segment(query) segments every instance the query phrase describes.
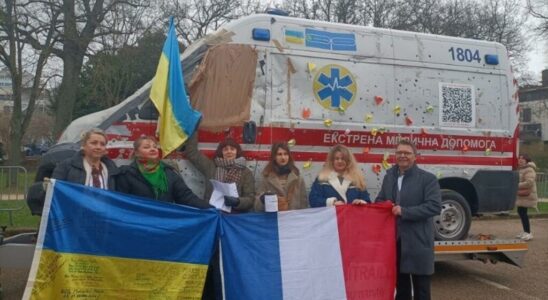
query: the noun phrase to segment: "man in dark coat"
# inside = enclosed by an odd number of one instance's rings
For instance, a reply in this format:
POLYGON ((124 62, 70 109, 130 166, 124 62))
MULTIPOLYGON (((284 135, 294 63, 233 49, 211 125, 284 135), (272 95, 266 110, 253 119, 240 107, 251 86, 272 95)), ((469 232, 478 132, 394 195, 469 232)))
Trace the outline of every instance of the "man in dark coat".
POLYGON ((397 263, 398 271, 396 300, 412 299, 411 286, 415 300, 431 299, 430 293, 431 276, 434 272, 434 231, 432 218, 441 212, 441 192, 437 178, 432 174, 421 169, 415 164, 416 154, 416 148, 414 144, 406 140, 401 140, 398 144, 396 150, 396 165, 388 170, 376 201, 394 201, 392 212, 397 218, 397 263))

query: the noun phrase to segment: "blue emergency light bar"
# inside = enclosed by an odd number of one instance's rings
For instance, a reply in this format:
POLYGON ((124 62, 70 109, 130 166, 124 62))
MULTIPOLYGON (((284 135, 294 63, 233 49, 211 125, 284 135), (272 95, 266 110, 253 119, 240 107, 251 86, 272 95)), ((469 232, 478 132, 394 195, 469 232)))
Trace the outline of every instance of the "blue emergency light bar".
POLYGON ((270 39, 270 31, 269 29, 259 28, 254 28, 252 31, 252 37, 254 40, 263 41, 269 41, 270 39))
POLYGON ((486 55, 485 56, 485 63, 489 65, 497 65, 499 64, 498 55, 488 54, 486 55))
POLYGON ((289 14, 288 12, 281 9, 275 8, 267 8, 265 11, 265 13, 274 15, 285 16, 289 16, 289 14))

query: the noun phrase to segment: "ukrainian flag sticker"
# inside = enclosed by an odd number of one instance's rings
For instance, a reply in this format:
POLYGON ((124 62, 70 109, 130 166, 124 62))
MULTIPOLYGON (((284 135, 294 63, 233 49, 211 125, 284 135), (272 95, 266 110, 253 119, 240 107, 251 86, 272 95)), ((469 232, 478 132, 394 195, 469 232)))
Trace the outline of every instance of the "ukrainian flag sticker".
POLYGON ((286 29, 285 32, 285 38, 286 42, 296 44, 303 45, 304 43, 304 34, 302 31, 296 30, 286 29))
POLYGON ((344 111, 353 103, 357 91, 357 87, 355 78, 349 70, 342 66, 334 64, 330 64, 321 68, 314 77, 313 86, 313 92, 316 99, 324 108, 339 111, 344 111))

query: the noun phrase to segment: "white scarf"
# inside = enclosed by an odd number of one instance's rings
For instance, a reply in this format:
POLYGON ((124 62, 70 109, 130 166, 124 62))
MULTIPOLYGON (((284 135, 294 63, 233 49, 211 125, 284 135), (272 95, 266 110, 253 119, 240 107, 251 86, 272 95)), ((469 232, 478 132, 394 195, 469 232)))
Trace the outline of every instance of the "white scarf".
MULTIPOLYGON (((92 170, 92 166, 88 163, 86 159, 83 159, 83 165, 86 173, 86 177, 84 185, 87 186, 93 187, 92 170)), ((108 178, 108 171, 106 165, 102 162, 101 161, 102 171, 100 177, 100 184, 101 184, 100 188, 103 189, 107 190, 108 188, 107 180, 108 178)))

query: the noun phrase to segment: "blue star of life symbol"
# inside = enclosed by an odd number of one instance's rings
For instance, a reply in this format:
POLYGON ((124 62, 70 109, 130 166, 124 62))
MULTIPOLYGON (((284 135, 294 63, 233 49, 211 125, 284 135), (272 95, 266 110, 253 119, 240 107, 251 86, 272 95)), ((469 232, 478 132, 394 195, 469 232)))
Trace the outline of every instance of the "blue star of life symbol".
POLYGON ((347 106, 352 101, 354 94, 352 91, 352 86, 354 86, 354 80, 347 71, 341 79, 340 69, 335 67, 330 67, 330 77, 328 77, 323 71, 316 80, 324 87, 318 91, 317 94, 321 101, 326 101, 327 98, 330 98, 330 107, 334 109, 338 109, 342 105, 341 100, 345 102, 343 106, 347 106))

